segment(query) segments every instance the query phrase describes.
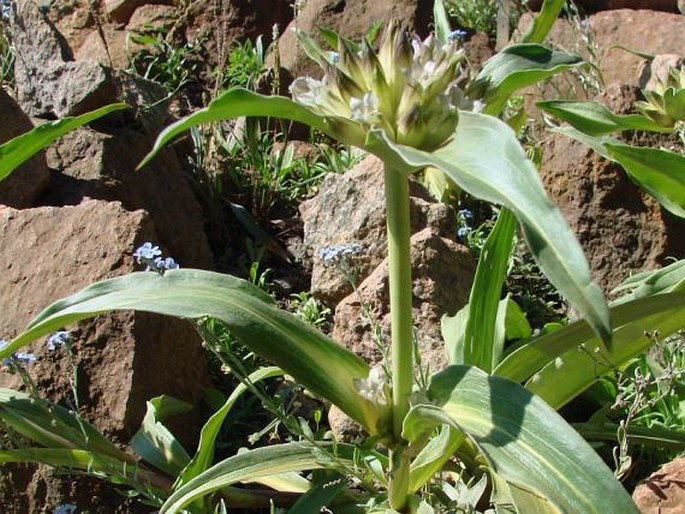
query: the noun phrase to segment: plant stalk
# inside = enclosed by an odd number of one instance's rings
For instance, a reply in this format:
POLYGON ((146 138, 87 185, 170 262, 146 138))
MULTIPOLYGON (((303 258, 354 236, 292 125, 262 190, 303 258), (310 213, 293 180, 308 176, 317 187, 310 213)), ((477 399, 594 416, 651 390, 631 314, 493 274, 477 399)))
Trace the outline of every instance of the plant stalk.
POLYGON ((390 306, 391 316, 391 360, 393 401, 393 425, 394 443, 391 453, 390 488, 389 493, 391 507, 399 511, 405 508, 407 502, 409 471, 409 459, 404 453, 404 446, 402 442, 402 423, 409 409, 409 399, 412 391, 413 379, 413 334, 412 311, 412 287, 410 245, 410 210, 408 177, 385 165, 385 186, 388 250, 390 306))

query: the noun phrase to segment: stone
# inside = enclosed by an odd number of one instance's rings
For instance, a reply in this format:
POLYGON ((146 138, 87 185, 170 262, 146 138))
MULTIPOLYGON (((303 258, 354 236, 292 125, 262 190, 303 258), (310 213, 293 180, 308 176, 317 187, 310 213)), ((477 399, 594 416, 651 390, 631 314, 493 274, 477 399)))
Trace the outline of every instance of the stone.
POLYGON ((160 30, 169 29, 173 23, 176 15, 176 7, 169 5, 146 4, 137 8, 126 25, 126 31, 131 32, 138 32, 151 29, 160 30))
MULTIPOLYGON (((606 85, 616 83, 635 86, 639 84, 640 72, 644 59, 617 47, 621 45, 650 55, 667 54, 682 54, 685 47, 685 17, 673 13, 644 10, 621 9, 599 12, 587 17, 597 57, 596 62, 606 85)), ((547 39, 552 44, 570 51, 580 53, 586 60, 590 57, 584 38, 579 37, 579 29, 566 19, 559 19, 555 23, 547 39)), ((531 15, 524 15, 519 22, 519 33, 524 33, 532 20, 531 15)), ((566 79, 562 77, 559 81, 560 85, 566 79)))
POLYGON ((173 0, 105 0, 105 10, 107 14, 114 22, 127 24, 133 14, 138 8, 147 4, 158 4, 173 5, 173 0))
MULTIPOLYGON (((96 281, 125 274, 139 269, 132 256, 134 249, 145 241, 159 240, 149 216, 144 210, 126 211, 120 203, 90 200, 76 206, 47 207, 19 210, 6 207, 0 209, 0 295, 3 301, 0 317, 0 333, 5 340, 16 336, 36 314, 56 300, 78 291, 96 281)), ((202 389, 209 386, 206 360, 198 337, 191 324, 186 321, 140 312, 124 311, 100 316, 68 328, 75 336, 75 351, 79 369, 78 392, 85 417, 105 433, 127 441, 137 430, 145 412, 145 401, 160 394, 169 394, 195 404, 201 399, 202 389)), ((29 346, 38 359, 29 366, 29 372, 42 392, 54 401, 70 401, 70 390, 68 386, 69 360, 64 351, 48 352, 43 338, 29 346)), ((191 441, 198 426, 196 413, 174 424, 184 441, 191 441)), ((18 377, 0 372, 0 383, 4 388, 20 385, 18 377)))
POLYGON ((685 457, 679 457, 654 473, 642 484, 637 487, 633 493, 633 498, 641 514, 678 514, 682 513, 685 500, 685 457))
MULTIPOLYGON (((575 0, 575 4, 587 12, 595 12, 607 10, 626 9, 639 9, 672 12, 676 12, 676 0, 575 0)), ((542 0, 530 0, 527 6, 534 10, 539 10, 542 4, 542 0)))
POLYGON ((352 40, 359 40, 364 36, 375 21, 387 21, 391 19, 398 19, 408 28, 414 30, 422 36, 426 36, 432 19, 432 10, 433 2, 429 0, 378 0, 374 1, 360 0, 345 1, 337 0, 308 0, 296 18, 290 24, 279 39, 278 47, 281 67, 289 74, 291 79, 302 76, 320 77, 322 72, 318 66, 306 56, 297 39, 294 30, 301 30, 319 40, 317 27, 325 27, 331 29, 352 40))
MULTIPOLYGON (((467 303, 475 271, 475 262, 467 248, 439 235, 429 227, 412 236, 411 241, 413 312, 415 332, 423 370, 428 370, 432 373, 444 368, 446 360, 440 324, 441 317, 445 314, 453 315, 467 303)), ((356 291, 341 301, 336 308, 332 336, 372 365, 379 363, 384 355, 380 348, 389 348, 390 319, 387 258, 358 287, 356 291), (374 340, 378 334, 380 341, 374 340)))
POLYGON ((87 61, 92 60, 106 67, 121 69, 128 69, 131 63, 127 42, 128 38, 126 31, 117 29, 110 25, 102 28, 102 33, 96 30, 91 31, 84 39, 79 48, 75 52, 74 56, 77 61, 87 61))
MULTIPOLYGON (((563 135, 551 133, 543 142, 543 158, 540 173, 547 190, 561 209, 583 247, 596 282, 607 292, 615 287, 632 272, 652 269, 667 264, 667 257, 685 258, 685 242, 682 238, 682 222, 659 206, 655 199, 640 190, 618 165, 602 158, 588 147, 563 135)), ((628 113, 637 97, 638 92, 635 87, 610 86, 607 91, 596 99, 619 114, 628 113)), ((630 143, 642 146, 668 146, 672 143, 663 136, 651 136, 647 139, 630 139, 630 143)))
MULTIPOLYGON (((339 267, 329 265, 319 256, 322 249, 339 244, 360 244, 363 252, 354 260, 354 271, 357 279, 362 280, 386 258, 387 245, 385 213, 384 177, 383 164, 377 157, 369 156, 351 170, 341 175, 330 174, 324 179, 317 196, 299 205, 304 228, 303 246, 312 264, 311 292, 332 306, 353 291, 345 272, 339 267)), ((445 237, 453 237, 456 231, 456 217, 452 209, 444 204, 432 201, 423 188, 415 183, 411 183, 411 216, 413 233, 429 226, 445 237)))
MULTIPOLYGON (((0 182, 0 203, 17 208, 24 208, 33 206, 36 200, 46 187, 50 176, 44 152, 40 152, 13 171, 10 175, 0 182)), ((14 100, 4 89, 0 87, 0 118, 2 122, 0 126, 0 145, 34 128, 30 118, 25 114, 14 100)))

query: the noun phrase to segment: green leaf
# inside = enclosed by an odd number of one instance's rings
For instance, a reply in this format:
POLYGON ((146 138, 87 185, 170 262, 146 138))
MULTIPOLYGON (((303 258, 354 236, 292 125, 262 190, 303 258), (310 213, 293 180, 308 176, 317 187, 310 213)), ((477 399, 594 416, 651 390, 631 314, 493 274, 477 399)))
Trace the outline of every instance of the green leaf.
POLYGON ((31 341, 66 325, 107 311, 133 309, 179 317, 196 319, 208 316, 222 320, 240 340, 258 354, 278 365, 308 389, 334 403, 373 434, 377 431, 379 415, 375 407, 357 393, 353 380, 368 377, 369 367, 363 360, 296 317, 277 308, 270 296, 246 281, 222 274, 192 269, 169 270, 163 275, 152 272, 141 272, 96 283, 78 293, 56 302, 39 314, 28 326, 26 331, 0 350, 0 360, 31 341))
MULTIPOLYGON (((226 417, 238 399, 249 389, 247 383, 239 383, 220 409, 215 412, 204 425, 201 431, 198 447, 192 460, 181 473, 177 481, 177 486, 183 485, 210 467, 213 461, 216 438, 226 417)), ((256 370, 247 377, 249 383, 255 384, 265 379, 283 375, 283 371, 277 367, 267 367, 256 370)))
POLYGON ((542 45, 531 43, 522 43, 508 46, 487 61, 473 83, 475 88, 486 87, 485 101, 488 105, 486 113, 495 114, 501 110, 509 96, 515 91, 535 84, 540 81, 566 70, 583 63, 581 56, 553 50, 542 45))
POLYGON ((111 457, 124 462, 135 463, 136 459, 132 456, 125 453, 107 439, 92 425, 63 407, 31 396, 26 393, 0 387, 0 419, 18 432, 39 445, 47 447, 84 450, 111 457))
POLYGON ((635 505, 623 487, 591 447, 552 409, 545 402, 514 382, 498 377, 490 376, 475 367, 451 366, 433 377, 428 392, 435 405, 420 405, 413 408, 409 415, 432 418, 438 423, 447 423, 464 432, 471 438, 499 475, 512 486, 519 486, 526 491, 539 494, 560 511, 591 513, 619 512, 624 513, 637 512, 635 505))
POLYGON ((685 259, 674 262, 663 268, 641 272, 633 275, 628 278, 611 292, 615 293, 628 290, 630 291, 612 302, 612 306, 617 305, 649 296, 672 291, 685 290, 685 259))
POLYGON ((435 0, 433 6, 433 12, 435 35, 440 42, 444 44, 448 43, 449 36, 451 29, 445 5, 443 0, 435 0))
POLYGON ((109 105, 76 117, 69 117, 43 124, 0 145, 0 181, 7 177, 11 172, 38 152, 60 137, 75 129, 115 111, 129 108, 125 103, 118 103, 109 105))
MULTIPOLYGON (((670 449, 679 452, 685 451, 685 433, 681 430, 673 430, 655 427, 651 428, 638 426, 628 425, 627 430, 627 434, 631 445, 643 445, 656 448, 670 449)), ((616 444, 617 433, 619 425, 611 423, 582 423, 573 425, 576 430, 586 439, 591 440, 606 441, 612 444, 616 444)))
POLYGON ((152 150, 139 165, 138 170, 149 162, 168 142, 183 132, 195 126, 242 116, 273 116, 306 124, 325 133, 329 133, 328 123, 321 117, 314 114, 305 107, 287 98, 278 96, 264 96, 241 88, 237 88, 226 91, 214 100, 206 107, 168 126, 158 137, 152 150))
MULTIPOLYGON (((583 344, 582 348, 575 347, 548 363, 525 384, 527 388, 541 397, 554 408, 560 408, 592 385, 598 378, 620 367, 655 344, 656 338, 651 333, 658 333, 660 338, 667 337, 685 326, 685 299, 683 293, 669 293, 647 298, 643 300, 672 300, 671 307, 655 314, 647 315, 643 312, 636 314, 633 321, 620 326, 614 331, 614 344, 609 351, 598 346, 596 339, 591 339, 583 344)), ((639 300, 616 307, 620 308, 643 301, 639 300)), ((551 335, 560 334, 563 330, 551 335)), ((582 343, 576 339, 576 344, 582 343)))
POLYGON ((566 3, 565 0, 544 0, 540 13, 536 16, 533 22, 522 38, 522 42, 527 43, 540 43, 544 41, 566 3))
MULTIPOLYGON (((322 465, 318 456, 322 448, 331 450, 332 446, 328 444, 321 444, 317 446, 307 443, 298 442, 270 446, 244 452, 224 460, 210 468, 177 490, 169 497, 160 510, 160 514, 170 514, 178 512, 187 505, 200 498, 217 490, 238 482, 254 481, 262 477, 306 470, 320 469, 322 465)), ((350 460, 352 449, 344 445, 336 445, 338 456, 341 460, 350 460)))
POLYGON ((341 493, 348 487, 344 480, 340 480, 334 483, 326 482, 319 484, 311 489, 301 497, 288 510, 288 514, 309 514, 321 512, 323 508, 327 506, 341 493))
POLYGON ((508 265, 513 246, 516 227, 516 218, 510 210, 503 208, 492 231, 489 235, 481 252, 469 300, 469 318, 466 325, 464 340, 464 364, 474 365, 489 373, 499 363, 503 351, 505 335, 505 318, 508 300, 500 300, 503 285, 507 275, 508 265))
MULTIPOLYGON (((519 347, 507 356, 495 369, 493 373, 520 383, 527 379, 547 365, 553 362, 562 355, 583 345, 588 349, 597 347, 596 337, 591 328, 586 322, 581 320, 539 337, 519 347)), ((643 327, 638 332, 643 335, 644 330, 654 330, 654 324, 648 321, 651 315, 674 315, 685 310, 685 292, 675 292, 643 298, 612 307, 610 311, 615 330, 614 337, 616 347, 631 344, 631 337, 626 338, 616 329, 632 324, 637 327, 643 327)))
POLYGON ((505 334, 506 340, 521 340, 530 338, 532 334, 532 329, 525 315, 517 303, 510 298, 508 298, 505 319, 505 334))
POLYGON ((631 146, 623 144, 605 144, 612 159, 621 165, 631 178, 642 189, 657 199, 662 206, 675 215, 685 219, 685 156, 671 151, 653 148, 644 148, 631 146))
POLYGON ((603 136, 613 132, 629 130, 637 130, 667 133, 672 131, 639 114, 616 115, 600 103, 567 100, 542 101, 536 104, 539 108, 560 120, 568 123, 578 130, 592 136, 603 136))
POLYGON ((131 440, 130 445, 137 454, 160 470, 174 476, 178 474, 190 462, 190 458, 181 444, 169 430, 163 425, 163 421, 172 416, 192 410, 192 405, 167 395, 163 395, 154 398, 147 402, 147 410, 140 428, 131 440))
POLYGON ((428 442, 411 463, 409 481, 409 493, 413 494, 435 476, 453 456, 454 453, 463 441, 465 437, 463 433, 448 425, 444 425, 437 436, 432 438, 428 442))
POLYGON ((441 169, 469 194, 490 202, 501 204, 509 209, 516 215, 532 254, 541 269, 555 286, 595 329, 604 341, 610 341, 611 334, 608 310, 600 288, 592 282, 589 267, 580 246, 560 211, 547 196, 534 165, 527 159, 513 131, 504 123, 494 117, 462 111, 455 135, 451 142, 431 153, 390 142, 382 133, 376 133, 378 146, 385 145, 385 153, 394 152, 397 160, 403 160, 407 169, 419 169, 430 165, 441 169), (487 144, 487 152, 483 151, 483 144, 487 144))

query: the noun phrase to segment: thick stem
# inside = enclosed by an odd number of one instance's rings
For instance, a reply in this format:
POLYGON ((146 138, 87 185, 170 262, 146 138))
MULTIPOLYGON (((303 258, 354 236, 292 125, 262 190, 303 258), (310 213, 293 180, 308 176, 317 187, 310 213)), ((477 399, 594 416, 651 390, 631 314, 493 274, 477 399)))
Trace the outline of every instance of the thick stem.
POLYGON ((385 187, 388 245, 389 281, 391 324, 391 346, 393 405, 393 428, 395 445, 392 450, 389 494, 391 505, 395 510, 401 510, 406 506, 409 468, 409 460, 404 454, 404 446, 401 439, 402 423, 408 411, 413 382, 413 335, 412 312, 412 280, 411 276, 409 186, 407 177, 395 170, 385 166, 385 187))

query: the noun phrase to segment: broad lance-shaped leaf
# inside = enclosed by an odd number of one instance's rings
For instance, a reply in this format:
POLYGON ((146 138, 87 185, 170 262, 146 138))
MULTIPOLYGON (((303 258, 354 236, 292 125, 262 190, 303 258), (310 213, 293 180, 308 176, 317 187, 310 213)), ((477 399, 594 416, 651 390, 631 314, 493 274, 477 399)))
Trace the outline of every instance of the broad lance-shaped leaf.
POLYGON ((474 89, 486 88, 485 99, 488 105, 486 113, 495 114, 501 110, 508 97, 515 91, 527 87, 570 68, 583 63, 581 56, 553 50, 542 45, 531 43, 509 45, 487 61, 473 84, 474 89))
POLYGON ((588 341, 580 348, 572 349, 550 362, 526 383, 527 388, 541 397, 554 408, 560 408, 588 388, 601 376, 623 365, 655 344, 655 337, 652 333, 658 333, 660 338, 664 338, 685 327, 685 303, 682 299, 684 293, 670 293, 656 296, 649 299, 674 300, 673 295, 679 295, 680 299, 671 304, 671 308, 652 315, 638 314, 638 320, 618 327, 615 331, 613 347, 609 350, 600 348, 595 340, 588 341))
POLYGON ((636 513, 637 509, 628 494, 609 469, 583 438, 568 425, 564 419, 543 401, 518 384, 499 377, 490 376, 476 368, 465 366, 450 366, 432 378, 428 393, 435 405, 419 405, 413 408, 407 417, 432 418, 438 424, 448 423, 467 434, 491 463, 497 474, 512 486, 520 487, 529 494, 540 494, 561 512, 606 513, 636 513))
POLYGON ((664 293, 674 291, 681 291, 685 290, 685 259, 682 259, 660 269, 647 271, 635 274, 626 279, 617 287, 611 293, 626 292, 623 295, 612 302, 612 307, 618 305, 656 294, 664 293))
POLYGON ((654 148, 644 148, 631 146, 623 144, 606 144, 605 147, 613 160, 622 166, 631 178, 642 189, 656 198, 663 207, 678 217, 685 218, 685 156, 671 151, 654 148))
POLYGON ((326 451, 334 451, 340 461, 350 461, 353 454, 354 448, 343 444, 333 446, 329 443, 321 443, 317 445, 297 442, 270 446, 244 452, 219 462, 177 490, 169 497, 160 510, 160 514, 172 514, 180 511, 183 507, 200 498, 215 491, 239 482, 245 482, 256 481, 261 477, 322 468, 321 452, 326 451))
POLYGON ((125 103, 118 103, 109 105, 76 117, 69 117, 39 125, 30 131, 14 138, 0 146, 0 182, 5 178, 15 169, 38 152, 60 137, 75 129, 114 111, 124 109, 128 107, 125 103))
POLYGON ((278 365, 306 387, 337 405, 351 417, 359 422, 372 434, 376 433, 379 416, 374 406, 358 394, 353 380, 367 378, 369 371, 368 365, 358 357, 296 317, 277 308, 271 297, 248 282, 231 276, 193 269, 169 270, 162 275, 152 272, 141 272, 96 283, 78 293, 54 303, 37 316, 28 326, 25 332, 9 343, 0 353, 0 360, 35 339, 69 324, 107 311, 133 309, 186 318, 214 317, 223 321, 240 340, 258 354, 278 365))
POLYGON ((578 130, 592 136, 603 136, 615 132, 630 130, 638 130, 668 133, 672 131, 640 114, 616 115, 600 103, 563 100, 537 102, 537 107, 559 119, 568 123, 578 130))
POLYGON ((409 168, 419 169, 428 166, 433 166, 442 170, 469 194, 506 207, 516 215, 532 254, 542 270, 550 280, 597 332, 604 341, 609 342, 611 337, 608 309, 600 288, 591 279, 589 267, 579 244, 560 211, 547 196, 534 166, 526 157, 512 130, 503 122, 493 117, 469 112, 460 112, 460 119, 454 138, 445 146, 431 153, 390 142, 382 133, 376 133, 375 147, 383 146, 385 153, 395 152, 397 160, 403 160, 409 168))
MULTIPOLYGON (((591 328, 586 322, 581 320, 555 331, 536 338, 508 354, 494 370, 494 374, 519 382, 523 382, 565 353, 575 351, 581 345, 589 349, 598 347, 596 337, 591 328)), ((649 316, 681 316, 685 309, 685 292, 671 292, 611 306, 610 313, 615 330, 613 346, 617 348, 632 344, 632 332, 618 332, 619 328, 632 324, 637 328, 638 339, 642 339, 645 331, 654 331, 659 326, 649 321, 649 316)), ((584 381, 587 387, 595 380, 593 375, 589 383, 584 381)), ((566 387, 559 384, 560 388, 566 387)), ((573 383, 577 383, 574 378, 573 383)))

